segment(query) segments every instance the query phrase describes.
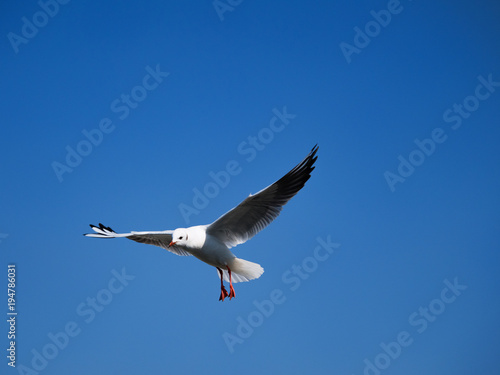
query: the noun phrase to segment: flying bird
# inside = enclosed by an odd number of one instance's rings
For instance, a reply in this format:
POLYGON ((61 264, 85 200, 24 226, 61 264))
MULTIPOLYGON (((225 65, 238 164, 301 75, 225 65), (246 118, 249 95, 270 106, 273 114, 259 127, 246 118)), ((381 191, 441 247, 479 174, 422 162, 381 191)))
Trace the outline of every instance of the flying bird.
POLYGON ((238 258, 230 251, 231 248, 243 243, 250 239, 267 226, 279 215, 283 207, 305 184, 309 179, 317 158, 316 153, 318 149, 317 144, 305 159, 297 165, 279 180, 255 194, 251 194, 237 206, 226 213, 210 224, 162 231, 147 231, 124 233, 117 233, 110 228, 100 223, 99 226, 89 225, 95 233, 83 234, 88 237, 105 238, 117 238, 124 237, 137 242, 158 246, 178 255, 185 256, 192 255, 217 269, 221 282, 221 292, 219 300, 223 302, 226 297, 232 299, 235 295, 233 282, 244 282, 259 278, 264 272, 263 268, 258 264, 238 258), (230 289, 229 294, 224 286, 223 280, 229 283, 230 289))

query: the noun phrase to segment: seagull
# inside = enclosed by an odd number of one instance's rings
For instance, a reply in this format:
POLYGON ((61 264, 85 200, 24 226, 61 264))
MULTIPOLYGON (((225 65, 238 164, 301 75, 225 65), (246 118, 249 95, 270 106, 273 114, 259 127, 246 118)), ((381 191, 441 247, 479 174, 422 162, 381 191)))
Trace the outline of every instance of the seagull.
POLYGON ((117 233, 99 222, 99 226, 89 225, 95 233, 83 234, 88 237, 105 238, 127 238, 136 242, 158 246, 178 255, 185 256, 192 255, 217 269, 221 283, 221 292, 219 300, 223 301, 227 296, 231 300, 235 295, 233 282, 244 282, 259 278, 265 270, 258 264, 238 258, 230 251, 231 248, 243 243, 250 239, 270 224, 280 213, 284 205, 303 188, 315 167, 313 165, 317 158, 316 153, 319 147, 315 145, 306 158, 280 179, 257 193, 249 196, 238 205, 210 224, 160 231, 146 231, 123 233, 117 233), (223 280, 229 283, 230 289, 229 294, 224 286, 223 280))

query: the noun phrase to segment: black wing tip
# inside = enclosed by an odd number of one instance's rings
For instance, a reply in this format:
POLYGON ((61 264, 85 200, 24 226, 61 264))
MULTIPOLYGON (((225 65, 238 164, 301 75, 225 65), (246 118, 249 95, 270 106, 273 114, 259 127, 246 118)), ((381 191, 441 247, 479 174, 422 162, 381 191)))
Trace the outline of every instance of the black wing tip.
POLYGON ((318 145, 316 144, 305 158, 284 176, 276 182, 278 189, 285 200, 282 205, 286 204, 289 200, 303 188, 305 184, 310 178, 312 172, 315 168, 314 164, 318 157, 316 153, 318 150, 318 145))
POLYGON ((117 233, 111 228, 106 226, 101 223, 99 223, 99 226, 96 226, 92 224, 89 224, 89 225, 93 231, 97 233, 97 235, 94 233, 86 233, 82 235, 87 236, 96 236, 98 235, 103 237, 101 238, 113 238, 111 237, 107 237, 107 234, 101 232, 106 232, 117 233))
POLYGON ((88 225, 93 229, 107 230, 110 231, 115 232, 109 227, 105 226, 101 223, 100 222, 98 226, 91 224, 88 225))
POLYGON ((114 230, 112 228, 105 226, 101 223, 99 223, 99 228, 102 230, 111 231, 109 232, 114 232, 114 230))
POLYGON ((318 144, 316 144, 311 150, 310 152, 303 161, 296 166, 292 171, 303 172, 304 172, 309 175, 315 168, 314 164, 316 161, 318 157, 316 154, 319 148, 318 144))
POLYGON ((308 157, 311 161, 311 166, 317 160, 318 156, 316 154, 319 148, 318 144, 316 144, 311 150, 309 155, 308 156, 308 157))

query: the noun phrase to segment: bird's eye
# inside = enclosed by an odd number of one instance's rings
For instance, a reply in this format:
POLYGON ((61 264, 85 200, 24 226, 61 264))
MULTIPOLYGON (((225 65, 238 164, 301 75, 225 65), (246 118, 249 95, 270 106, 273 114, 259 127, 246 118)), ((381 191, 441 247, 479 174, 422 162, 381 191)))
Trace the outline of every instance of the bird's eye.
POLYGON ((182 240, 183 238, 183 236, 180 236, 179 239, 182 240))

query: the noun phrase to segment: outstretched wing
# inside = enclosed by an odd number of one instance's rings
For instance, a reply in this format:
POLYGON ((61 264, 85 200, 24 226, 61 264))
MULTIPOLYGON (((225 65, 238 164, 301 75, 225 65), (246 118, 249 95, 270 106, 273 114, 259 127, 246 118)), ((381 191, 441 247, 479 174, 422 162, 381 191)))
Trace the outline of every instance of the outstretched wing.
POLYGON ((311 172, 315 168, 313 165, 318 157, 315 155, 318 149, 317 144, 305 159, 279 180, 254 195, 248 197, 236 207, 229 211, 207 227, 207 233, 217 238, 229 247, 233 247, 247 241, 272 222, 280 213, 283 207, 305 184, 310 177, 311 172))
POLYGON ((88 237, 103 238, 118 238, 123 237, 141 243, 158 246, 178 255, 185 256, 191 255, 190 253, 174 245, 169 247, 169 245, 172 240, 172 230, 162 231, 151 231, 137 232, 133 231, 129 233, 116 233, 109 227, 105 226, 99 222, 99 226, 89 225, 96 233, 83 234, 88 237))

